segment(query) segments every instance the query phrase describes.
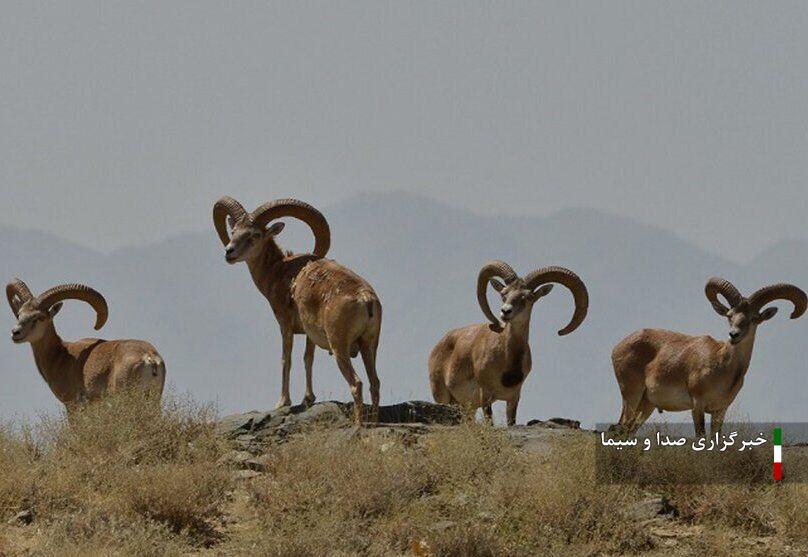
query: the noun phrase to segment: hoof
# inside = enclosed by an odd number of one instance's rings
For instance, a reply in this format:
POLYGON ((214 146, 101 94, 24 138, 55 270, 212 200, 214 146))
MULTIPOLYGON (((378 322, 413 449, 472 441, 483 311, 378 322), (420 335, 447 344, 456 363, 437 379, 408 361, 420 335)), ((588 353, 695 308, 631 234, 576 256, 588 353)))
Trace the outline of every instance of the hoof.
POLYGON ((312 406, 316 400, 316 396, 313 396, 309 397, 304 397, 301 404, 305 407, 308 408, 312 406))
POLYGON ((283 408, 290 407, 291 405, 291 401, 282 399, 276 404, 275 410, 279 410, 283 408))

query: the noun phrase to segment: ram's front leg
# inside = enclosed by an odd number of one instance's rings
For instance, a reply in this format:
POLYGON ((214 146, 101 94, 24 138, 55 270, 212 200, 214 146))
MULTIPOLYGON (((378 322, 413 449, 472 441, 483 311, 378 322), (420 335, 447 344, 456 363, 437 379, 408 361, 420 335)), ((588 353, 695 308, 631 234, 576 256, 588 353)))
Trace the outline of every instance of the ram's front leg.
POLYGON ((511 398, 506 401, 506 411, 507 425, 512 426, 516 424, 516 418, 517 410, 520 398, 520 390, 518 390, 511 398))
POLYGON ((703 403, 697 399, 693 400, 692 416, 694 424, 695 433, 697 437, 705 437, 705 412, 703 403))
POLYGON ((282 329, 282 388, 281 397, 275 409, 287 407, 291 405, 290 387, 290 374, 291 370, 293 341, 293 333, 291 329, 282 329))
POLYGON ((532 361, 531 353, 529 347, 526 348, 522 360, 522 375, 521 382, 514 387, 514 391, 510 398, 506 400, 506 418, 508 427, 516 424, 516 420, 517 410, 521 394, 521 389, 525 379, 531 371, 532 361))

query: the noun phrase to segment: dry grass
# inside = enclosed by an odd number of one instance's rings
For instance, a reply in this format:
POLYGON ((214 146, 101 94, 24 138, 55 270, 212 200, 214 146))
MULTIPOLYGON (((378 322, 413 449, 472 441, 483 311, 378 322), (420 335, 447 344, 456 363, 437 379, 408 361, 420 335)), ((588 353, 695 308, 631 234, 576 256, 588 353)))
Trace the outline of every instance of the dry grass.
MULTIPOLYGON (((250 488, 252 523, 229 541, 235 553, 270 555, 318 555, 327 550, 344 555, 382 555, 408 553, 414 541, 431 555, 534 555, 537 551, 574 545, 583 549, 595 545, 615 551, 646 547, 650 543, 639 527, 618 516, 626 498, 607 493, 608 487, 595 484, 593 470, 573 470, 567 462, 544 461, 517 449, 501 431, 473 424, 430 435, 420 447, 406 448, 376 436, 360 440, 319 432, 295 439, 273 453, 266 477, 254 482, 250 488)), ((589 453, 587 446, 570 447, 569 458, 585 458, 589 453)))
POLYGON ((7 555, 338 555, 496 556, 503 555, 751 555, 808 553, 807 485, 679 485, 674 481, 653 485, 608 485, 596 481, 593 435, 562 439, 548 456, 518 450, 503 430, 472 424, 438 430, 413 444, 379 434, 352 435, 350 430, 309 431, 267 451, 265 474, 247 482, 234 480, 234 468, 220 463, 229 446, 213 434, 210 411, 186 401, 169 401, 161 413, 136 399, 117 397, 86 408, 67 425, 60 421, 45 422, 32 431, 0 432, 0 549, 7 555), (629 516, 634 504, 650 495, 667 495, 681 512, 677 519, 638 520, 629 516), (31 525, 7 524, 9 519, 25 508, 36 513, 31 525), (657 528, 666 528, 676 541, 658 535, 657 528))
MULTIPOLYGON (((309 433, 275 449, 268 461, 268 474, 250 484, 248 501, 243 508, 243 524, 220 547, 229 554, 290 555, 444 555, 448 556, 527 555, 699 555, 703 554, 728 555, 806 554, 805 522, 808 512, 803 506, 807 485, 681 485, 672 479, 662 484, 609 485, 597 482, 594 461, 594 436, 562 439, 548 456, 527 453, 515 447, 503 430, 469 424, 429 435, 419 444, 408 448, 383 437, 369 435, 359 439, 327 432, 309 433), (657 494, 667 496, 682 514, 676 519, 639 519, 631 517, 637 503, 657 494)), ((676 462, 677 473, 687 473, 686 464, 676 462)), ((664 467, 670 464, 660 458, 650 465, 664 467)), ((744 459, 738 459, 738 466, 748 466, 744 459)))
POLYGON ((229 472, 216 464, 227 445, 213 434, 211 410, 182 400, 167 401, 162 411, 135 394, 122 394, 89 406, 71 416, 71 425, 64 420, 44 420, 34 429, 15 433, 5 430, 0 439, 0 508, 5 521, 23 509, 34 512, 35 539, 26 539, 23 548, 35 554, 96 554, 147 555, 178 553, 188 548, 212 543, 216 540, 213 525, 222 511, 231 482, 229 472))
MULTIPOLYGON (((808 543, 808 512, 803 508, 808 494, 808 481, 808 456, 804 450, 786 448, 787 475, 792 483, 775 484, 772 480, 772 449, 767 445, 764 449, 744 452, 738 451, 696 453, 678 448, 658 448, 645 453, 641 447, 620 452, 612 452, 614 476, 622 477, 646 491, 665 494, 675 503, 681 522, 740 532, 750 536, 781 536, 800 544, 808 543), (719 478, 732 478, 731 483, 709 483, 719 478)), ((754 438, 753 430, 743 433, 741 438, 754 438)))

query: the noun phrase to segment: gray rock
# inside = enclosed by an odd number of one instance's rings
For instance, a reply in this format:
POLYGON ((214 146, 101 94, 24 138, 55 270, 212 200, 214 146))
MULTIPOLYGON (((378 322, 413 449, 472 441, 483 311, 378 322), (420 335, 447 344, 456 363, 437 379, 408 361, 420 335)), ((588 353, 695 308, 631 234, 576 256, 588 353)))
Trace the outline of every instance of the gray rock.
POLYGON ((535 419, 528 421, 526 425, 529 426, 537 426, 549 428, 557 428, 580 429, 580 423, 579 421, 566 418, 554 417, 546 421, 535 419))
MULTIPOLYGON (((217 424, 216 429, 219 434, 234 439, 240 448, 255 453, 260 450, 260 445, 284 440, 289 436, 310 428, 329 427, 347 427, 353 423, 353 404, 330 401, 315 404, 309 407, 299 405, 266 412, 253 411, 224 417, 217 424)), ((461 410, 456 407, 420 401, 411 401, 380 407, 378 424, 366 424, 369 428, 383 424, 437 424, 454 425, 460 423, 463 417, 461 410)))
POLYGON ((553 424, 572 429, 580 429, 580 421, 569 419, 567 418, 553 417, 548 420, 551 424, 553 424))
POLYGON ((542 422, 534 420, 523 426, 518 425, 509 427, 505 430, 509 436, 515 443, 519 447, 528 452, 544 455, 550 454, 553 443, 562 438, 587 436, 592 435, 592 432, 587 430, 575 429, 550 422, 542 422))
POLYGON ((387 406, 381 406, 379 412, 379 423, 387 424, 396 423, 420 423, 450 425, 457 425, 463 420, 463 412, 455 406, 432 403, 424 401, 409 401, 387 406))
POLYGON ((262 444, 258 440, 255 435, 249 434, 242 434, 235 437, 235 443, 238 448, 253 454, 259 454, 262 450, 262 444))
POLYGON ((225 435, 235 437, 240 434, 250 432, 256 420, 265 414, 257 411, 253 411, 245 413, 225 416, 218 421, 216 425, 216 432, 221 435, 225 435))

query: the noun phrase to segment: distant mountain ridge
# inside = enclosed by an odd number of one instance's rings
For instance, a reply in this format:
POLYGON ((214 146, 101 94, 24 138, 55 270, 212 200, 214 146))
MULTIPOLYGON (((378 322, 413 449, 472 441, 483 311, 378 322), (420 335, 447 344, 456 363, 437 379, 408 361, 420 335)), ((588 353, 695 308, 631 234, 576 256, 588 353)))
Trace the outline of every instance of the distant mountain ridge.
MULTIPOLYGON (((329 256, 350 267, 370 281, 381 297, 384 314, 378 364, 385 403, 415 398, 430 399, 425 364, 433 344, 450 328, 484 321, 473 293, 477 270, 487 259, 498 258, 510 262, 519 273, 549 264, 568 266, 582 277, 590 290, 590 313, 579 331, 560 339, 555 332, 572 314, 571 296, 561 287, 535 306, 531 331, 535 368, 524 387, 519 421, 556 415, 573 416, 586 424, 616 419, 621 401, 610 365, 610 348, 624 336, 639 327, 669 328, 724 339, 727 324, 713 312, 703 294, 704 282, 712 275, 726 276, 745 293, 771 282, 789 281, 808 289, 808 242, 797 240, 779 242, 746 264, 733 263, 699 248, 662 229, 590 209, 569 209, 544 217, 482 217, 420 196, 394 194, 363 194, 323 209, 331 225, 333 242, 329 256)), ((153 245, 118 249, 109 254, 93 251, 46 233, 0 227, 0 278, 22 277, 37 292, 57 282, 80 281, 96 286, 110 302, 110 321, 101 333, 105 337, 141 337, 152 341, 166 358, 169 380, 179 392, 190 391, 197 399, 217 401, 224 413, 266 407, 277 401, 280 384, 280 351, 278 327, 265 300, 257 292, 244 265, 227 266, 212 224, 206 232, 175 235, 153 245)), ((808 332, 808 318, 791 321, 782 313, 761 328, 747 381, 733 408, 736 417, 781 421, 808 419, 803 401, 808 382, 801 346, 808 332)), ((55 400, 35 370, 29 347, 0 341, 0 368, 15 386, 0 393, 0 415, 7 417, 56 408, 55 400)), ((331 358, 321 350, 315 355, 315 388, 319 399, 349 399, 347 388, 331 358)), ((66 339, 92 335, 90 307, 74 301, 61 312, 56 326, 66 339)), ((296 251, 310 250, 311 239, 304 225, 289 220, 279 243, 296 251)), ((293 400, 302 399, 302 337, 296 337, 293 365, 293 400)), ((6 325, 10 331, 13 317, 8 309, 6 325)))

